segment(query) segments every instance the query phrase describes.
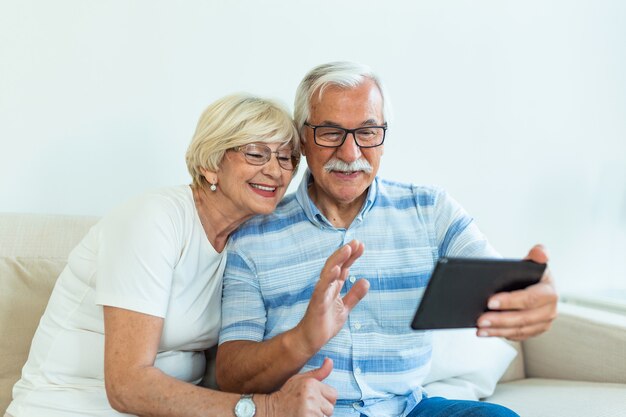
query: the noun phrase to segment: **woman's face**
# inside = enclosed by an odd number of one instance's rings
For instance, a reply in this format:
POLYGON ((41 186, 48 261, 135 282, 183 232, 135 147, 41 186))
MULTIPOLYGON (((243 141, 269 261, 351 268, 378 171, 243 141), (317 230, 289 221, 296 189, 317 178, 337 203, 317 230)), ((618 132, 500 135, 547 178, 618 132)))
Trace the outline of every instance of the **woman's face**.
MULTIPOLYGON (((248 162, 242 151, 226 151, 220 167, 217 173, 218 184, 218 191, 228 198, 240 215, 267 214, 272 213, 284 195, 293 175, 293 171, 281 168, 277 159, 279 154, 272 153, 269 161, 262 165, 254 165, 248 162)), ((280 143, 255 143, 267 146, 273 152, 280 150, 280 156, 289 155, 291 151, 291 146, 280 143)))

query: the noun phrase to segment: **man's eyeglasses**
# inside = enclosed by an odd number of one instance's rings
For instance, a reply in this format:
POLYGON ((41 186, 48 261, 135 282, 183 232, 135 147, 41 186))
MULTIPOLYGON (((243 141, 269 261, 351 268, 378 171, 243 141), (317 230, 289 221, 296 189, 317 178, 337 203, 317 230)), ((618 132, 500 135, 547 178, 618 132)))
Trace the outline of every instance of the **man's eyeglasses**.
POLYGON ((247 162, 252 165, 261 166, 270 161, 272 154, 275 154, 280 167, 286 170, 292 171, 296 169, 299 163, 300 156, 296 154, 290 149, 280 149, 276 151, 272 151, 269 147, 263 144, 254 143, 233 148, 234 151, 241 152, 244 156, 247 162))
POLYGON ((304 125, 313 129, 315 143, 320 146, 332 148, 342 146, 346 139, 348 134, 352 133, 356 143, 360 148, 371 148, 379 146, 383 144, 385 137, 387 125, 377 126, 369 126, 352 129, 347 129, 339 127, 322 125, 312 125, 305 121, 304 125))

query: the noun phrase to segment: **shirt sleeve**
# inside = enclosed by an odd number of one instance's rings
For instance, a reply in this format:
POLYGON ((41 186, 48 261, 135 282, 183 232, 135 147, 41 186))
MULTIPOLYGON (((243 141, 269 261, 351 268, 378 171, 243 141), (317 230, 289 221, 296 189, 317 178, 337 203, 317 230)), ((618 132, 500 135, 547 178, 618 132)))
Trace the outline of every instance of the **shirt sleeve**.
POLYGON ((487 239, 479 229, 474 220, 448 193, 441 189, 437 189, 435 193, 434 216, 435 239, 438 250, 439 257, 474 257, 497 258, 501 257, 497 251, 490 245, 487 239))
POLYGON ((153 195, 141 197, 130 202, 105 217, 98 236, 98 245, 96 279, 96 304, 122 308, 164 318, 169 304, 174 268, 180 255, 180 231, 173 206, 165 198, 153 195))
POLYGON ((255 271, 254 264, 234 247, 228 251, 223 283, 222 310, 222 326, 219 339, 219 344, 229 341, 237 340, 262 341, 265 333, 265 327, 267 315, 262 294, 255 271))

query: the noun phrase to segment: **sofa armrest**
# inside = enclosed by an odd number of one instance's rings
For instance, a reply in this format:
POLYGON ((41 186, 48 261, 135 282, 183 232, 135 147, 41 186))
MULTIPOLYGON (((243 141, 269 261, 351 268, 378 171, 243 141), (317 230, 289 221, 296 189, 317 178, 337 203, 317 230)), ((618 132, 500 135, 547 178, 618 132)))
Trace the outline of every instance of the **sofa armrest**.
POLYGON ((559 315, 548 332, 538 337, 527 340, 523 344, 526 377, 601 382, 626 383, 626 315, 619 314, 578 306, 560 303, 559 308, 559 315))

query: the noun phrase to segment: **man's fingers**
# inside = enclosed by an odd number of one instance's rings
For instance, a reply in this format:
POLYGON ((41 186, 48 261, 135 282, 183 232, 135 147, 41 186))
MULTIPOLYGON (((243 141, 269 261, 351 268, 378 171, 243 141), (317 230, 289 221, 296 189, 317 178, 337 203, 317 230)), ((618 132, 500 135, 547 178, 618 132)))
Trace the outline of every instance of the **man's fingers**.
POLYGON ((358 258, 363 254, 364 250, 364 244, 356 240, 353 240, 347 244, 352 250, 349 256, 341 265, 341 273, 340 280, 345 281, 347 278, 349 273, 349 269, 358 258))
POLYGON ((556 307, 550 304, 548 304, 539 308, 531 310, 517 311, 488 312, 481 315, 478 320, 478 325, 480 329, 489 331, 492 329, 519 328, 535 325, 541 323, 550 323, 557 315, 556 307))
POLYGON ((522 341, 527 339, 530 337, 538 335, 548 330, 551 326, 551 322, 543 322, 521 327, 505 328, 490 328, 484 329, 480 327, 477 331, 477 335, 482 337, 486 336, 497 337, 502 337, 516 341, 522 341))
POLYGON ((346 244, 341 247, 334 252, 330 256, 327 260, 322 270, 322 276, 327 272, 336 267, 341 267, 345 261, 349 258, 352 252, 352 246, 346 244))
POLYGON ((323 363, 321 367, 307 372, 300 375, 307 377, 311 377, 317 379, 318 381, 322 381, 329 376, 332 371, 333 367, 333 361, 329 358, 325 358, 323 363))
POLYGON ((531 260, 535 262, 544 264, 548 263, 549 258, 546 250, 544 246, 539 243, 531 248, 527 255, 524 259, 527 260, 531 260))
POLYGON ((546 331, 550 328, 552 322, 557 315, 556 304, 547 304, 538 308, 520 311, 510 311, 488 312, 480 316, 478 323, 477 335, 481 336, 489 336, 504 337, 511 340, 521 341, 546 331))
MULTIPOLYGON (((493 311, 484 313, 479 317, 477 335, 482 336, 496 336, 519 341, 539 334, 549 329, 557 314, 557 306, 558 296, 549 270, 547 268, 540 282, 521 290, 495 294, 488 300, 488 308, 493 311)), ((529 252, 525 259, 544 264, 548 262, 548 255, 543 245, 535 245, 529 252)))
MULTIPOLYGON (((362 252, 362 244, 354 240, 349 243, 341 247, 331 254, 325 263, 321 273, 320 279, 327 281, 327 275, 333 268, 337 267, 341 269, 345 268, 346 263, 347 264, 351 265, 360 254, 355 258, 353 254, 355 250, 362 252)), ((331 279, 337 279, 335 276, 331 279)))
POLYGON ((357 240, 353 240, 348 243, 337 250, 330 256, 325 265, 332 263, 332 265, 337 265, 344 269, 348 268, 363 254, 364 248, 364 244, 357 240))
POLYGON ((345 307, 350 311, 354 308, 359 301, 367 294, 370 285, 368 280, 364 279, 359 279, 348 292, 343 298, 343 302, 345 307))
POLYGON ((338 249, 328 258, 322 270, 320 277, 320 282, 324 282, 324 286, 329 285, 334 281, 338 279, 344 282, 349 272, 349 267, 363 254, 364 248, 364 244, 356 240, 352 240, 352 241, 338 249), (336 275, 334 269, 335 267, 339 268, 339 275, 336 275))
POLYGON ((556 301, 558 298, 556 290, 551 281, 543 281, 521 290, 499 293, 490 297, 488 304, 488 308, 492 310, 523 310, 537 308, 547 304, 552 304, 556 305, 556 301))
POLYGON ((342 268, 346 269, 350 268, 355 261, 363 254, 364 250, 364 245, 361 241, 353 240, 347 244, 352 250, 347 260, 342 264, 342 268))

